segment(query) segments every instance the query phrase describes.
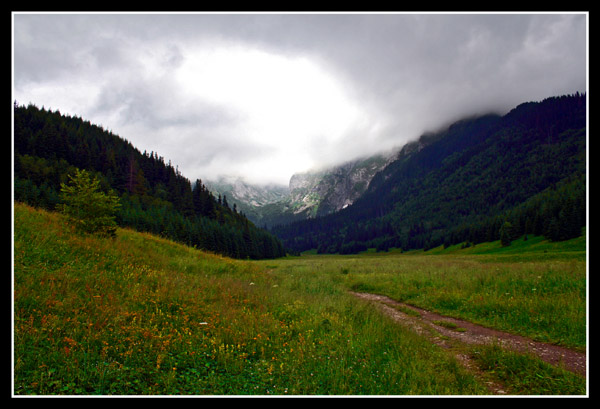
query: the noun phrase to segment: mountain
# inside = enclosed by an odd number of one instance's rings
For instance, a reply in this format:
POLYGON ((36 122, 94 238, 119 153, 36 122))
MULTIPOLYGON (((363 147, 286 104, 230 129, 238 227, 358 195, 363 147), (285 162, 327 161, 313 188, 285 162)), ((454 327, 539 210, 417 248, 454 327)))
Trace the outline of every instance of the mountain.
POLYGON ((343 164, 322 170, 303 173, 293 175, 289 184, 290 193, 289 206, 295 214, 304 214, 308 217, 322 216, 346 208, 366 191, 374 175, 394 159, 395 153, 390 153, 385 155, 381 154, 366 158, 347 162, 343 164))
POLYGON ((240 177, 221 177, 216 180, 210 180, 206 182, 207 188, 216 196, 220 196, 226 200, 231 206, 235 205, 237 210, 245 214, 251 220, 259 226, 263 220, 261 209, 266 206, 286 200, 289 195, 289 187, 275 184, 267 184, 261 185, 249 183, 240 177))
POLYGON ((235 258, 272 258, 286 255, 281 242, 266 230, 258 228, 243 215, 214 197, 199 179, 192 183, 179 172, 177 168, 154 152, 142 153, 126 140, 80 118, 62 115, 59 111, 53 112, 30 105, 26 107, 14 105, 14 200, 34 206, 53 210, 59 202, 61 183, 67 182, 67 176, 77 168, 87 170, 100 180, 103 190, 113 190, 118 194, 121 205, 116 215, 117 223, 141 231, 157 234, 185 244, 235 258))
POLYGON ((223 177, 216 181, 208 181, 207 186, 214 194, 226 197, 229 204, 233 204, 251 220, 259 226, 272 226, 329 214, 342 209, 350 205, 366 191, 374 175, 395 159, 398 152, 394 151, 389 153, 353 160, 336 166, 295 174, 290 178, 289 187, 274 185, 255 185, 247 183, 241 178, 223 177))
POLYGON ((458 121, 443 131, 423 135, 415 145, 405 147, 398 157, 373 177, 366 192, 351 205, 335 213, 272 228, 288 248, 300 251, 317 248, 323 253, 350 253, 373 247, 384 250, 391 247, 406 249, 430 248, 438 245, 466 241, 474 243, 499 239, 501 227, 505 224, 510 227, 512 237, 524 234, 542 234, 557 240, 579 234, 585 223, 586 130, 586 95, 577 94, 521 104, 504 116, 488 115, 458 121))

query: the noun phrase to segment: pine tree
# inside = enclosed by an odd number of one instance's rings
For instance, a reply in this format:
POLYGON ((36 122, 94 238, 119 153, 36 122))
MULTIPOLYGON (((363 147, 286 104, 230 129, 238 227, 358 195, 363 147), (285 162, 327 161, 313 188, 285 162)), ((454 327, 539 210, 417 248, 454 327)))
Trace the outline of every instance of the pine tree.
POLYGON ((70 184, 61 183, 61 191, 60 198, 62 202, 60 209, 69 219, 75 226, 78 231, 112 237, 116 236, 116 226, 115 215, 116 211, 120 205, 118 197, 112 192, 106 194, 99 190, 100 181, 85 170, 76 169, 74 175, 69 175, 70 184))

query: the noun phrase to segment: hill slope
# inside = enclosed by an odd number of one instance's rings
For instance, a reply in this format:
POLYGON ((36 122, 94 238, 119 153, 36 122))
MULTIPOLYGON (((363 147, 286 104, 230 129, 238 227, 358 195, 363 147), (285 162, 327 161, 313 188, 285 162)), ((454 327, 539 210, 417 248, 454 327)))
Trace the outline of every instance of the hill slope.
POLYGON ((413 249, 434 247, 443 243, 451 244, 461 239, 476 242, 498 240, 502 223, 509 222, 514 236, 526 233, 543 234, 558 239, 573 237, 585 224, 586 120, 586 96, 577 95, 549 98, 541 102, 521 104, 503 117, 491 115, 459 121, 438 134, 426 136, 431 142, 418 151, 400 157, 375 176, 367 192, 351 206, 330 216, 273 228, 274 232, 292 249, 301 251, 319 247, 321 252, 356 252, 368 247, 413 249))
POLYGON ((117 217, 117 224, 161 235, 183 243, 236 258, 271 258, 285 255, 280 241, 269 233, 256 227, 245 216, 213 197, 200 179, 193 184, 179 172, 177 168, 156 153, 141 152, 126 140, 80 118, 67 116, 30 105, 26 107, 14 105, 14 199, 33 205, 53 210, 59 201, 60 182, 67 182, 67 175, 77 168, 89 170, 101 180, 103 190, 114 189, 120 197, 121 207, 117 217))

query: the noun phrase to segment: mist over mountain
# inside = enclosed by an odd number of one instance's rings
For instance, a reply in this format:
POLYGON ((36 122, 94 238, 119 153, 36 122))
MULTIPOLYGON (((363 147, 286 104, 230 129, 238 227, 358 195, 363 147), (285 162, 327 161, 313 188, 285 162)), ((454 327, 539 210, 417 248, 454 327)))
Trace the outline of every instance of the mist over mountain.
POLYGON ((279 224, 285 224, 295 221, 326 215, 348 207, 367 190, 373 177, 397 157, 398 151, 394 150, 387 153, 349 161, 340 165, 293 174, 287 186, 272 184, 261 185, 249 183, 239 177, 222 177, 215 181, 206 181, 207 187, 216 195, 226 197, 229 204, 234 205, 257 225, 270 227, 279 224))
POLYGON ((289 189, 287 186, 275 184, 256 184, 250 183, 240 177, 234 176, 227 177, 223 176, 215 180, 208 180, 205 185, 215 196, 225 198, 230 206, 235 206, 237 210, 245 214, 251 220, 259 225, 262 220, 260 209, 266 206, 285 200, 289 195, 289 189))
POLYGON ((296 251, 316 249, 324 253, 352 253, 370 248, 385 250, 392 247, 407 249, 428 248, 467 241, 471 243, 498 240, 502 226, 509 224, 512 238, 528 234, 543 235, 556 241, 580 235, 586 221, 586 95, 577 94, 548 98, 542 101, 522 103, 505 115, 486 115, 458 121, 443 131, 423 135, 417 142, 406 145, 397 158, 373 177, 367 190, 349 206, 333 213, 274 227, 271 231, 281 238, 287 247, 296 251))

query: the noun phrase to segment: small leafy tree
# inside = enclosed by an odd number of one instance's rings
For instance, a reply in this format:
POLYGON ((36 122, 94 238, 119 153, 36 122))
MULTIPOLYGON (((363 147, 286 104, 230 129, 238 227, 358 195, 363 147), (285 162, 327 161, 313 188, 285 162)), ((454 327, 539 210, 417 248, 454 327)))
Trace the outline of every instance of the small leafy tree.
POLYGON ((98 179, 85 170, 76 169, 74 175, 69 175, 70 183, 68 184, 61 183, 61 189, 60 198, 62 202, 60 209, 70 220, 75 226, 78 231, 112 237, 116 237, 116 226, 115 215, 116 211, 120 205, 118 197, 112 192, 106 194, 100 190, 100 183, 98 179))

